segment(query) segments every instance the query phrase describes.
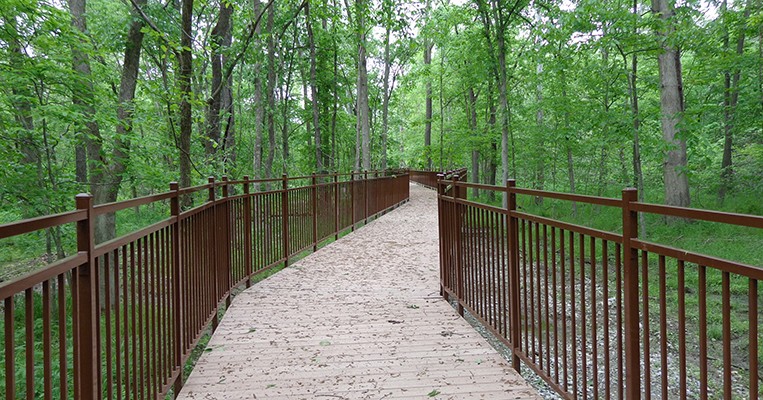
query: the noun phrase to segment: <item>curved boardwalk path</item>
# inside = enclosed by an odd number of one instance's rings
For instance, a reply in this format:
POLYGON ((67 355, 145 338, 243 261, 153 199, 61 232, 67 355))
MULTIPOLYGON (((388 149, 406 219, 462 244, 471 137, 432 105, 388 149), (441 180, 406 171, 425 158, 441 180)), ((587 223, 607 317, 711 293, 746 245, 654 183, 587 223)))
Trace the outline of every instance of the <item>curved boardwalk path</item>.
POLYGON ((410 202, 239 294, 224 317, 180 394, 181 399, 535 399, 539 396, 482 337, 439 296, 438 275, 439 271, 437 221, 435 192, 412 185, 410 202))

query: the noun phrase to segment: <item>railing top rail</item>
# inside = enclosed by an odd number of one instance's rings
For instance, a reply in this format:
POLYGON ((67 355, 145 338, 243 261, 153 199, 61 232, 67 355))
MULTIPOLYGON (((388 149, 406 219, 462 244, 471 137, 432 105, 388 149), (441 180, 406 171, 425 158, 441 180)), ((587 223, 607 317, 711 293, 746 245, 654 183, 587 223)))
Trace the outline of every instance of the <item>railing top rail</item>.
POLYGON ((79 221, 86 219, 86 211, 82 210, 77 210, 57 214, 22 220, 0 225, 0 239, 16 236, 36 231, 79 221))
POLYGON ((176 194, 173 192, 165 192, 163 193, 146 196, 133 199, 114 202, 97 205, 93 207, 93 213, 96 215, 120 211, 129 208, 143 205, 172 198, 176 194))
POLYGON ((757 228, 763 229, 763 216, 752 215, 700 209, 655 204, 638 202, 631 202, 630 207, 636 211, 653 214, 713 222, 757 228))
POLYGON ((33 287, 41 282, 51 279, 63 273, 67 272, 84 263, 87 258, 87 254, 83 253, 77 253, 73 255, 62 259, 49 265, 44 268, 33 271, 7 282, 0 283, 0 299, 5 299, 15 294, 26 290, 33 287))
POLYGON ((622 200, 620 199, 567 193, 560 192, 546 191, 541 190, 513 187, 508 190, 511 193, 564 200, 583 202, 600 205, 614 207, 622 207, 622 200))

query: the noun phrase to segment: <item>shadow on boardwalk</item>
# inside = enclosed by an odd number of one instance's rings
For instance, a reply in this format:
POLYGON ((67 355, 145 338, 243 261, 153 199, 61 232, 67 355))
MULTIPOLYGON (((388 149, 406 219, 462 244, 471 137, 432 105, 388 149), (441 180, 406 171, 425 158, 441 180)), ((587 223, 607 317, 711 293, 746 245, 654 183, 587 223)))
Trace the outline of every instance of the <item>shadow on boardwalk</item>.
POLYGON ((410 202, 238 295, 224 317, 180 394, 181 399, 535 399, 539 396, 480 335, 439 296, 438 275, 439 271, 437 219, 435 192, 412 185, 410 202))

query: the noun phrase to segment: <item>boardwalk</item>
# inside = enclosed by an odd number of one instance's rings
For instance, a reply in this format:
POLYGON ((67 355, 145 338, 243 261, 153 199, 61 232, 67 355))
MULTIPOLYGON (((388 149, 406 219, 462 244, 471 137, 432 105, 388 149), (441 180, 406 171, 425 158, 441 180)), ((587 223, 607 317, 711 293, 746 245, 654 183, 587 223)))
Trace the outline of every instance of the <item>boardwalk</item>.
POLYGON ((435 192, 417 187, 411 187, 411 202, 247 290, 236 297, 180 394, 181 399, 536 399, 538 395, 438 294, 438 243, 435 192))

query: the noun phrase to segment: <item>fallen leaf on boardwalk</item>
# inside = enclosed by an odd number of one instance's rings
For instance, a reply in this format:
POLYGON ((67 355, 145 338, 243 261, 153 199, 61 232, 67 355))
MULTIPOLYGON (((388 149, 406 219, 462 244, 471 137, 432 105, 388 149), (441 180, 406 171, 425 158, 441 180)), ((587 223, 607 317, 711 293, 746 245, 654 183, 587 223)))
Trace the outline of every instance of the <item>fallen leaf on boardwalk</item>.
POLYGON ((428 397, 434 397, 440 394, 440 392, 439 391, 435 389, 428 393, 428 397))

